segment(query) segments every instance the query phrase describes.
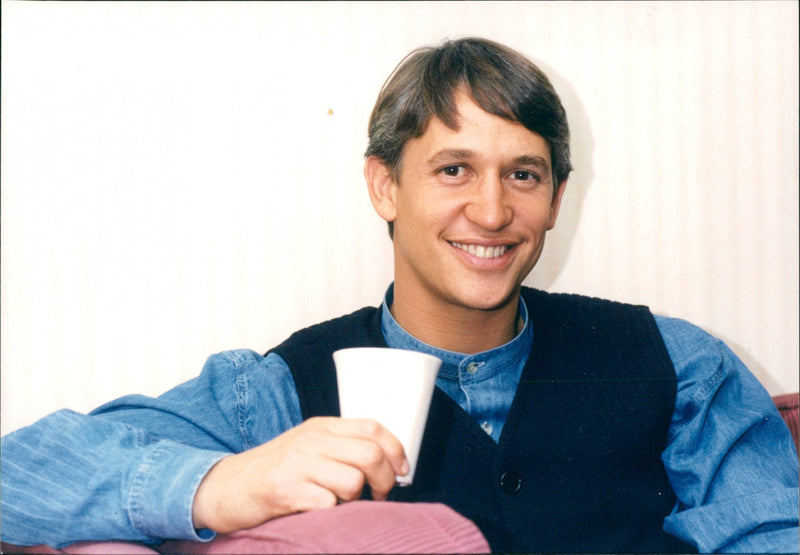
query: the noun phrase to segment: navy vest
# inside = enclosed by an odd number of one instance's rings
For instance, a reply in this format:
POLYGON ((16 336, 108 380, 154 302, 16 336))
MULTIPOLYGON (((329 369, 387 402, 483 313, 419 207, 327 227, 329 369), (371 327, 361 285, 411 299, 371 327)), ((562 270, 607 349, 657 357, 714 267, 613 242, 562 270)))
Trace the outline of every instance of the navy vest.
MULTIPOLYGON (((495 552, 688 552, 693 549, 662 531, 663 521, 676 502, 660 459, 674 407, 678 379, 653 317, 647 308, 573 295, 550 294, 523 287, 522 295, 529 309, 534 341, 499 442, 495 443, 470 416, 437 387, 434 394, 413 486, 394 488, 389 498, 395 501, 443 502, 478 524, 495 552)), ((351 314, 301 330, 273 350, 286 361, 293 374, 303 417, 340 414, 332 352, 344 347, 387 346, 381 332, 381 309, 365 308, 351 314)))

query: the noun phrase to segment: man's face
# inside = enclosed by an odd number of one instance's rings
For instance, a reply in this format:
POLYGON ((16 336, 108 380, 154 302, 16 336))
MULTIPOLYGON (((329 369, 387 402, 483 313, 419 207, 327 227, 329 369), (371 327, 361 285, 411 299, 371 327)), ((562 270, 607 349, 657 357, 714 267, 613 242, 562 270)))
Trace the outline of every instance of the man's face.
POLYGON ((391 181, 386 187, 388 200, 376 204, 379 214, 394 224, 395 290, 425 310, 439 310, 455 306, 468 309, 494 310, 516 300, 522 282, 536 263, 542 251, 546 230, 553 228, 564 186, 554 194, 550 149, 543 138, 521 126, 485 112, 466 95, 460 94, 456 97, 460 128, 455 132, 437 118, 432 118, 423 136, 406 142, 398 182, 391 181))

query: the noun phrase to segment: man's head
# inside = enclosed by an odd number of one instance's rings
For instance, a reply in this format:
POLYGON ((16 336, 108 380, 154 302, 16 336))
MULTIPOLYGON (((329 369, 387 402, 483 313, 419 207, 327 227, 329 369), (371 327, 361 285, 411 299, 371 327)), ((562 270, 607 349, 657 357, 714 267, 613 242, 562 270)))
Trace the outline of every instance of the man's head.
MULTIPOLYGON (((507 48, 487 41, 468 39, 444 44, 441 48, 417 50, 398 67, 382 90, 373 114, 364 173, 373 206, 380 217, 391 224, 395 277, 393 315, 416 337, 448 329, 453 322, 490 319, 501 323, 502 337, 483 337, 491 346, 508 339, 511 326, 515 325, 520 286, 541 256, 546 234, 555 224, 569 171, 567 124, 562 106, 545 76, 528 61, 507 48)), ((440 343, 454 338, 445 330, 445 337, 427 337, 440 343)), ((470 345, 449 345, 461 351, 478 346, 471 340, 470 345)))
MULTIPOLYGON (((369 144, 365 155, 379 158, 398 179, 402 169, 404 147, 408 140, 422 136, 431 118, 435 115, 450 128, 457 129, 458 125, 455 101, 457 92, 464 92, 484 111, 521 125, 544 138, 549 146, 552 161, 553 181, 556 186, 565 181, 571 170, 569 146, 569 130, 565 111, 558 96, 544 73, 522 55, 507 47, 484 39, 466 38, 447 42, 438 48, 428 47, 415 50, 400 63, 383 86, 371 115, 369 125, 369 144)), ((389 221, 390 236, 394 229, 389 221)))

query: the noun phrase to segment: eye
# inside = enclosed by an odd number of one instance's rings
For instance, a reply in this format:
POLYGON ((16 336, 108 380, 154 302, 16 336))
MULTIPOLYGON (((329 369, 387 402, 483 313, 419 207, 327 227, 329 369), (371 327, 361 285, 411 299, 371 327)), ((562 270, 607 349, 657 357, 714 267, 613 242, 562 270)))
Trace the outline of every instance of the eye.
POLYGON ((440 171, 445 175, 449 177, 457 177, 463 174, 464 169, 462 166, 455 165, 451 166, 447 166, 440 171))
POLYGON ((535 173, 523 170, 517 170, 511 173, 512 179, 520 181, 540 182, 541 178, 535 173))

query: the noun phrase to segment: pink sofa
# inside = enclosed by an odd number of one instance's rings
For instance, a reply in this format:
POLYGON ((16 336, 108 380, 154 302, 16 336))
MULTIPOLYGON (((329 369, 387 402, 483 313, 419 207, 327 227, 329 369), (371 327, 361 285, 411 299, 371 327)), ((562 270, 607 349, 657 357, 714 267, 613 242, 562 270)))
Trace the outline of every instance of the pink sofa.
POLYGON ((798 416, 800 403, 800 394, 796 393, 792 393, 782 395, 774 396, 773 399, 783 419, 789 428, 795 443, 795 447, 800 451, 798 436, 800 432, 800 425, 798 420, 798 416))
POLYGON ((154 546, 125 542, 81 542, 59 549, 44 546, 22 547, 2 543, 2 553, 87 554, 223 554, 376 553, 485 553, 491 550, 477 526, 445 505, 438 504, 357 501, 340 505, 334 508, 307 512, 276 519, 251 529, 219 536, 210 542, 170 541, 154 546))
MULTIPOLYGON (((489 546, 479 530, 473 523, 442 504, 414 504, 383 502, 357 501, 329 509, 297 514, 273 520, 255 528, 221 536, 210 542, 169 541, 153 547, 127 542, 82 542, 59 549, 42 546, 23 547, 2 543, 2 553, 91 554, 231 554, 260 553, 265 554, 292 553, 484 553, 489 551, 489 546)), ((798 416, 799 394, 793 393, 772 397, 781 415, 789 428, 796 446, 798 446, 798 416)))

